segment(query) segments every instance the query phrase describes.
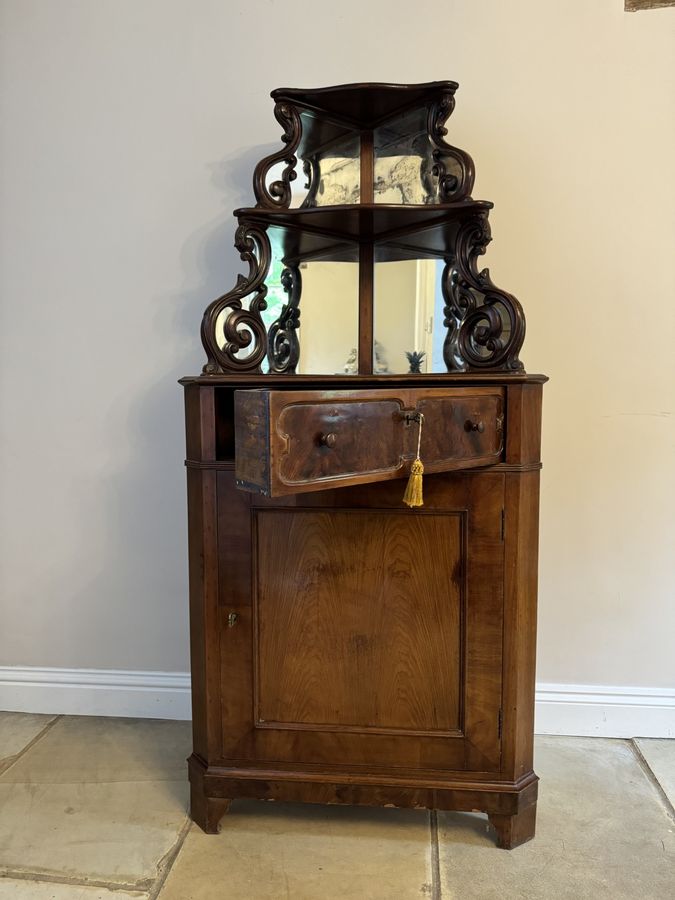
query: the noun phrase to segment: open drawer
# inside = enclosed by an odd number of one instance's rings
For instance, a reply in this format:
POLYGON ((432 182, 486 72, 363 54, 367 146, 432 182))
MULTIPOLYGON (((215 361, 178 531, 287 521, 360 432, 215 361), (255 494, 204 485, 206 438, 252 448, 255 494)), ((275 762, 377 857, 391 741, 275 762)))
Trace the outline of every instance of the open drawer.
POLYGON ((235 391, 235 478, 239 488, 274 497, 341 486, 380 481, 406 476, 416 453, 418 426, 409 414, 419 412, 424 415, 420 455, 427 473, 493 464, 501 460, 504 443, 503 390, 494 387, 463 389, 378 389, 321 391, 243 390, 235 391))

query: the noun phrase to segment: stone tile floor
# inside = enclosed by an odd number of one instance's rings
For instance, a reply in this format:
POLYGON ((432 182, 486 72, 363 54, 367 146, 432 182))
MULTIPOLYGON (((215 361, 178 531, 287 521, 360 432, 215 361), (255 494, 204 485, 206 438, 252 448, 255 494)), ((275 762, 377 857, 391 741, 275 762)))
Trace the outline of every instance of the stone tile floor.
POLYGON ((187 817, 186 757, 190 749, 190 725, 183 722, 0 713, 0 900, 259 900, 332 900, 346 897, 361 900, 506 900, 630 900, 667 900, 675 895, 675 741, 640 739, 629 741, 592 738, 538 737, 535 767, 541 777, 537 838, 512 852, 497 850, 484 816, 404 810, 308 806, 240 801, 233 804, 218 836, 205 836, 187 817))

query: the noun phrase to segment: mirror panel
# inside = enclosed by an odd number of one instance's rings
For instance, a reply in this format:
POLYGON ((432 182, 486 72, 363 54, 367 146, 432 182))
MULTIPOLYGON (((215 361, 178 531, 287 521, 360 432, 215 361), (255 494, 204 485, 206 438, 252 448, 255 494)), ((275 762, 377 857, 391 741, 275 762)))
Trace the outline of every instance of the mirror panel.
POLYGON ((341 205, 359 203, 360 199, 360 141, 357 133, 333 142, 328 146, 311 151, 298 165, 298 180, 303 183, 304 196, 300 204, 304 207, 341 205))
MULTIPOLYGON (((342 260, 298 259, 294 254, 296 246, 293 242, 293 235, 286 235, 274 227, 268 230, 272 252, 272 260, 267 278, 267 309, 261 314, 268 333, 279 319, 288 303, 294 283, 299 287, 299 327, 295 330, 299 341, 299 354, 296 373, 316 375, 353 373, 357 368, 356 349, 358 345, 358 252, 356 247, 341 250, 342 260)), ((271 364, 267 358, 263 364, 263 371, 268 372, 271 364)))
POLYGON ((358 323, 358 262, 333 262, 311 261, 301 264, 302 287, 300 329, 300 358, 297 372, 300 374, 353 374, 357 371, 358 323))
POLYGON ((417 109, 402 117, 390 121, 374 130, 374 202, 397 204, 426 204, 438 202, 438 180, 433 174, 432 148, 427 131, 427 109, 417 109))
POLYGON ((411 259, 395 261, 376 261, 374 268, 374 347, 377 372, 397 374, 443 372, 447 371, 443 358, 443 346, 447 331, 443 324, 445 303, 441 287, 441 279, 445 266, 444 261, 435 259, 411 259))
POLYGON ((361 166, 360 154, 361 143, 358 135, 351 134, 333 141, 322 147, 308 147, 303 150, 303 155, 297 165, 298 176, 294 183, 299 185, 294 189, 292 206, 312 207, 317 206, 338 206, 348 203, 358 203, 360 198, 361 166))

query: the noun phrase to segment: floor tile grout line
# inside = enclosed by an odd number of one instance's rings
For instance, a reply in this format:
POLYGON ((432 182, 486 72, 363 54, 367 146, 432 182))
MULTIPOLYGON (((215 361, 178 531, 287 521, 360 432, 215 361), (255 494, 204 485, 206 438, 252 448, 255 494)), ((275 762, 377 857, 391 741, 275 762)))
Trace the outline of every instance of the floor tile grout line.
POLYGON ((149 896, 148 900, 157 900, 178 857, 192 825, 191 817, 188 815, 179 833, 176 841, 172 847, 163 857, 158 866, 158 875, 152 888, 149 892, 149 896))
POLYGON ((35 737, 30 741, 12 758, 10 763, 4 768, 0 768, 0 779, 49 732, 63 717, 63 715, 56 715, 51 721, 47 723, 35 737))
POLYGON ((440 857, 438 835, 438 819, 436 810, 431 810, 429 819, 430 827, 431 870, 432 881, 431 888, 431 900, 441 900, 440 857))
POLYGON ((149 890, 147 879, 133 883, 100 880, 92 878, 62 875, 40 871, 32 871, 28 869, 13 869, 9 867, 0 867, 0 879, 10 879, 22 881, 31 881, 52 884, 59 884, 71 886, 100 888, 112 891, 145 892, 149 890))
POLYGON ((643 772, 648 780, 654 787, 666 809, 668 816, 675 820, 675 808, 641 750, 635 738, 629 740, 630 745, 643 772))

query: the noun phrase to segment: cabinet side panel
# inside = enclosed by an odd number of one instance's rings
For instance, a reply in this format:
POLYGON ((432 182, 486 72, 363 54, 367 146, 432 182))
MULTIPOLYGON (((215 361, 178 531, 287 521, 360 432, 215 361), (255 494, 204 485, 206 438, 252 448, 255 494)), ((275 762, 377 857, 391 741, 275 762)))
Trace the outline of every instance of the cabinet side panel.
POLYGON ((217 572, 215 472, 188 469, 189 582, 190 600, 190 638, 192 689, 192 708, 194 751, 207 761, 216 755, 220 746, 219 688, 217 680, 219 669, 219 646, 217 636, 217 572))
POLYGON ((538 544, 539 471, 519 473, 506 474, 505 534, 505 629, 504 652, 504 744, 503 771, 517 779, 531 771, 533 764, 533 745, 535 690, 538 544))
POLYGON ((467 476, 466 481, 469 491, 469 526, 467 556, 467 586, 469 599, 467 614, 467 660, 465 729, 467 737, 466 768, 470 770, 499 770, 501 759, 501 739, 499 733, 499 712, 502 696, 503 577, 504 553, 501 524, 504 495, 504 482, 502 473, 487 473, 467 476))
POLYGON ((515 465, 537 464, 540 460, 541 432, 542 384, 525 384, 523 385, 509 385, 507 389, 507 423, 505 463, 515 465))
MULTIPOLYGON (((221 742, 221 721, 219 713, 219 693, 217 679, 220 666, 216 624, 217 620, 218 563, 217 554, 216 483, 214 471, 187 466, 189 586, 192 695, 193 747, 195 753, 207 761, 218 755, 221 742)), ((205 459, 212 459, 215 452, 214 388, 190 385, 185 391, 187 460, 199 462, 205 459)))
POLYGON ((211 460, 215 458, 215 389, 211 387, 191 384, 185 387, 186 457, 191 460, 211 460))

